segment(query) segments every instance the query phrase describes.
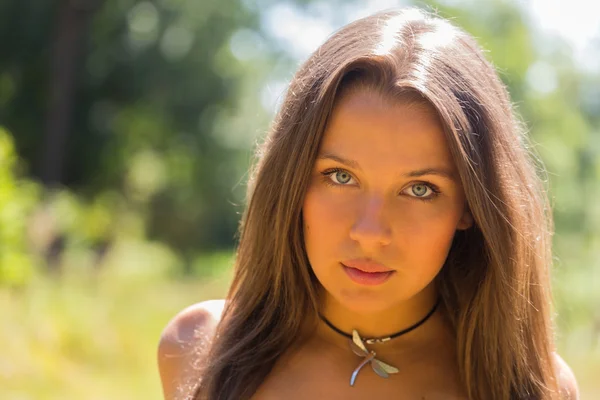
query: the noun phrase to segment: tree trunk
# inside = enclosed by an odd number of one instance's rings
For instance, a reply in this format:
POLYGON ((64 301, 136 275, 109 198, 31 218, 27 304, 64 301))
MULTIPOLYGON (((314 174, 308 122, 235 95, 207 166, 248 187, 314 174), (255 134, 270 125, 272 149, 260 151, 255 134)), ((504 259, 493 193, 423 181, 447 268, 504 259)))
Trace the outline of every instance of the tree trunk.
POLYGON ((83 52, 87 30, 92 14, 99 2, 94 0, 90 1, 84 1, 62 0, 58 6, 57 23, 51 58, 48 107, 47 111, 40 169, 40 178, 47 186, 63 182, 64 176, 65 157, 67 153, 68 139, 72 119, 78 73, 83 57, 83 52))

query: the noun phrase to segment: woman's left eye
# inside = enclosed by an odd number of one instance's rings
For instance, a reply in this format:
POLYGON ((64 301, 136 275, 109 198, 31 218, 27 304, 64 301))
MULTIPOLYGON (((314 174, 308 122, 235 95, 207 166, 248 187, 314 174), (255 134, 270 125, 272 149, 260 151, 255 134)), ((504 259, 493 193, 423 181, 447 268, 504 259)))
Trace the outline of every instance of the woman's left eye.
POLYGON ((424 200, 431 200, 437 196, 440 193, 438 188, 431 184, 427 183, 417 183, 412 185, 404 191, 409 193, 409 196, 417 198, 424 200))

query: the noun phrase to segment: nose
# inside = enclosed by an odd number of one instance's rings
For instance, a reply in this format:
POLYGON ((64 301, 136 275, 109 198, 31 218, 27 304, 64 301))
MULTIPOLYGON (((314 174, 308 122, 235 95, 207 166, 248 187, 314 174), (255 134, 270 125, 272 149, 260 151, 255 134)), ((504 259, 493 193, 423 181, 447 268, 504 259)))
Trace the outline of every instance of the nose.
POLYGON ((384 200, 380 198, 372 197, 366 201, 364 206, 360 208, 355 221, 350 230, 350 238, 367 248, 371 248, 381 246, 385 246, 391 243, 392 239, 392 233, 389 224, 385 221, 384 204, 384 200))

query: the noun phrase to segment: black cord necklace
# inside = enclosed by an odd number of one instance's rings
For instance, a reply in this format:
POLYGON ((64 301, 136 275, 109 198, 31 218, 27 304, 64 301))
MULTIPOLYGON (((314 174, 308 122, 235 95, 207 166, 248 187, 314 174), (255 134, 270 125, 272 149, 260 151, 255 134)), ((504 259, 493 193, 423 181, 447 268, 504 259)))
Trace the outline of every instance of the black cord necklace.
MULTIPOLYGON (((407 328, 393 334, 385 337, 375 338, 361 338, 362 341, 367 344, 383 343, 398 337, 407 333, 417 328, 424 323, 433 315, 437 308, 441 300, 438 299, 431 310, 419 321, 413 325, 407 328)), ((320 318, 333 330, 338 333, 350 339, 354 338, 351 334, 346 333, 335 326, 321 314, 319 314, 320 318)))
POLYGON ((364 358, 353 372, 350 379, 350 386, 354 386, 357 376, 360 371, 366 364, 370 364, 374 372, 382 378, 388 378, 390 374, 398 373, 400 371, 395 367, 382 361, 376 357, 376 352, 367 348, 365 344, 383 343, 407 333, 417 328, 430 318, 438 307, 440 300, 438 299, 433 307, 424 318, 413 325, 389 336, 377 338, 361 338, 357 331, 353 330, 352 335, 346 333, 336 327, 321 314, 318 315, 331 329, 349 339, 349 344, 352 351, 358 356, 364 358))

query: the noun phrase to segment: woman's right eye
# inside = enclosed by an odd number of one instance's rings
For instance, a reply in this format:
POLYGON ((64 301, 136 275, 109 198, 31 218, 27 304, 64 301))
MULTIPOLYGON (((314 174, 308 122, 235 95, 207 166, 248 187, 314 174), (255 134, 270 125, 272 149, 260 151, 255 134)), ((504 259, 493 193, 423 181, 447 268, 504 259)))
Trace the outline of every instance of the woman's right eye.
POLYGON ((332 170, 327 170, 321 173, 326 177, 325 182, 334 186, 345 186, 353 179, 351 174, 349 172, 342 169, 330 169, 332 170))

